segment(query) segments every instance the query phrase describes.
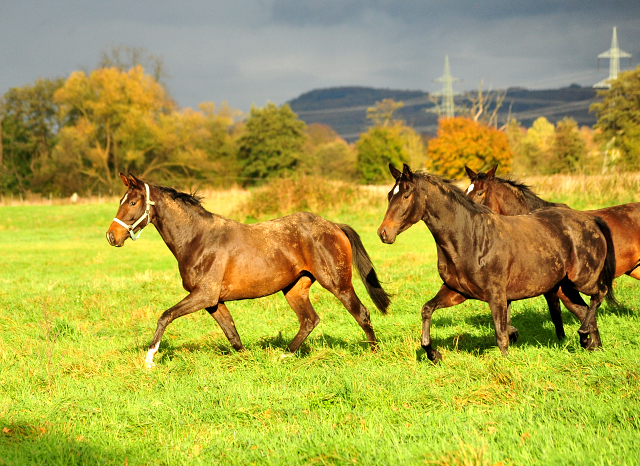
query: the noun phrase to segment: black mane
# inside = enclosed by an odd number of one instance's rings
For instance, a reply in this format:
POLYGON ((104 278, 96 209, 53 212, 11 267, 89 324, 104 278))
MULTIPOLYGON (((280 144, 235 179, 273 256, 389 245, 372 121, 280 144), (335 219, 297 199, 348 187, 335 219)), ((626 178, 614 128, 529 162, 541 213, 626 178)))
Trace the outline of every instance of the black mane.
POLYGON ((213 216, 213 214, 205 209, 202 205, 203 196, 199 195, 195 192, 191 194, 177 191, 173 188, 161 186, 155 186, 159 191, 169 196, 172 200, 180 201, 186 206, 193 208, 199 213, 208 216, 213 216))
POLYGON ((555 203, 547 201, 541 198, 534 192, 530 186, 518 180, 506 178, 495 177, 494 179, 500 183, 506 185, 512 189, 520 192, 524 198, 526 204, 529 211, 532 211, 540 208, 560 206, 564 206, 564 204, 555 203))
POLYGON ((462 205, 468 210, 472 212, 483 213, 491 213, 492 211, 486 206, 474 203, 465 193, 462 189, 455 185, 453 180, 448 179, 441 176, 420 171, 421 172, 413 172, 413 177, 430 183, 438 187, 445 197, 449 198, 462 205))

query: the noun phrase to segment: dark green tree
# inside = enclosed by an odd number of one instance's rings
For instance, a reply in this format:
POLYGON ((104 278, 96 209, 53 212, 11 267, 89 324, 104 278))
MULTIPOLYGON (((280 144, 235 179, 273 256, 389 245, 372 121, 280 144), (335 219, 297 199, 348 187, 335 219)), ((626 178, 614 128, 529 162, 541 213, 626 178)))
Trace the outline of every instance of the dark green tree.
POLYGON ((52 150, 56 143, 58 132, 63 123, 60 118, 58 105, 54 100, 54 94, 65 82, 61 79, 39 79, 34 84, 10 89, 4 95, 0 104, 1 137, 2 155, 0 162, 0 191, 40 191, 53 188, 48 183, 53 163, 51 156, 52 150))
POLYGON ((411 155, 408 149, 407 139, 403 134, 406 127, 398 122, 390 126, 373 126, 367 132, 362 134, 357 142, 357 170, 362 181, 367 184, 390 183, 390 178, 387 167, 390 162, 399 167, 404 163, 410 163, 411 155))
POLYGON ((620 154, 620 166, 628 170, 640 170, 640 65, 634 70, 620 73, 616 79, 612 81, 610 89, 598 91, 598 95, 602 98, 602 102, 596 103, 591 106, 591 111, 595 111, 598 119, 595 128, 599 133, 598 139, 601 143, 606 144, 611 148, 619 150, 620 154))
POLYGON ((582 166, 584 162, 587 152, 586 144, 574 119, 567 117, 557 123, 552 144, 552 157, 549 168, 551 173, 574 173, 582 171, 582 166))
POLYGON ((242 175, 245 180, 244 185, 252 184, 259 181, 293 172, 299 164, 302 157, 306 137, 305 130, 306 126, 290 108, 288 104, 278 107, 274 103, 269 103, 263 108, 252 107, 249 117, 246 122, 244 132, 240 137, 237 144, 238 150, 238 159, 242 167, 242 175))

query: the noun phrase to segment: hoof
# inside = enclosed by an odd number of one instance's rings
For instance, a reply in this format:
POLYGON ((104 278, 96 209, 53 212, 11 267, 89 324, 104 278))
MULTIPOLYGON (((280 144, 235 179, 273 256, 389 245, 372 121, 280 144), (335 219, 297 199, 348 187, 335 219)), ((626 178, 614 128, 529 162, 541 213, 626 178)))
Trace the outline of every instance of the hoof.
POLYGON ((557 339, 560 340, 564 340, 566 337, 564 330, 557 330, 556 333, 557 339))
POLYGON ((509 339, 511 343, 514 343, 518 341, 519 335, 518 331, 515 327, 511 327, 511 330, 509 334, 509 339))
POLYGON ((428 346, 422 346, 425 351, 429 360, 435 364, 436 364, 442 361, 442 357, 439 351, 436 349, 431 348, 430 345, 428 346))
POLYGON ((281 354, 280 357, 281 359, 285 359, 289 358, 294 357, 294 353, 283 353, 285 354, 281 354))
POLYGON ((145 367, 148 371, 152 371, 153 369, 156 365, 153 361, 145 361, 145 367))
POLYGON ((603 347, 602 346, 600 342, 593 338, 589 338, 587 345, 584 348, 589 351, 594 351, 599 350, 603 347))
POLYGON ((591 344, 589 336, 589 334, 583 334, 579 332, 580 344, 583 349, 588 349, 589 345, 591 344))

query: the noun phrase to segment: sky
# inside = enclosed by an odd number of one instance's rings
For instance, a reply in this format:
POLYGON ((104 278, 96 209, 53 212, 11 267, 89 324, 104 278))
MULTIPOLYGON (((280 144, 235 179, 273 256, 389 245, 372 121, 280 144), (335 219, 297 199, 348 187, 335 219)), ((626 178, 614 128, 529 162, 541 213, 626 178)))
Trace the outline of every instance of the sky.
MULTIPOLYGON (((610 47, 613 27, 617 27, 620 49, 632 54, 632 68, 640 62, 640 0, 486 0, 437 1, 429 0, 185 0, 175 1, 95 0, 1 0, 0 5, 0 95, 12 87, 26 86, 39 78, 67 77, 73 70, 94 70, 103 52, 114 46, 138 47, 161 58, 168 76, 164 79, 169 92, 181 107, 195 107, 201 102, 225 103, 246 113, 254 105, 262 108, 268 101, 280 105, 314 89, 342 86, 355 86, 436 92, 443 85, 433 81, 442 75, 445 55, 449 56, 452 75, 462 81, 453 85, 456 91, 518 87, 533 89, 555 89, 573 84, 589 85, 608 77, 608 60, 601 60, 597 70, 597 55, 610 47)), ((621 69, 629 69, 629 59, 622 60, 621 69)))

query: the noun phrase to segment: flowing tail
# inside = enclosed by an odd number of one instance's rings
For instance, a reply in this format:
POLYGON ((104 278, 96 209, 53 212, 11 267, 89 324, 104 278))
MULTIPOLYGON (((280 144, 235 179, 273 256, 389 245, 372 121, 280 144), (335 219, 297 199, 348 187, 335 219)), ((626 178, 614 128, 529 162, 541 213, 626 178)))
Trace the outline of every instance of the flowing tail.
POLYGON ((383 314, 387 314, 387 309, 390 303, 390 296, 382 287, 376 273, 370 258, 362 243, 360 238, 356 231, 346 224, 336 224, 345 234, 350 242, 353 253, 352 258, 353 265, 356 269, 368 293, 375 305, 383 314))
POLYGON ((609 305, 619 306, 619 302, 615 298, 613 287, 613 280, 615 277, 616 265, 615 252, 610 230, 605 221, 596 216, 595 220, 597 225, 603 234, 606 240, 607 252, 604 266, 599 278, 600 282, 607 287, 608 291, 605 297, 606 300, 609 305))

